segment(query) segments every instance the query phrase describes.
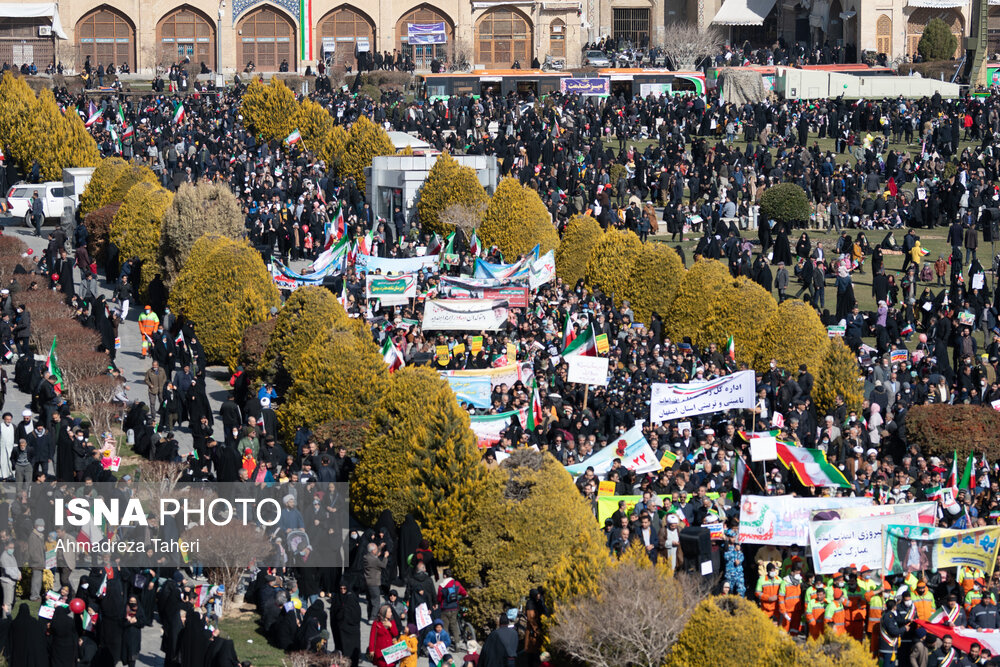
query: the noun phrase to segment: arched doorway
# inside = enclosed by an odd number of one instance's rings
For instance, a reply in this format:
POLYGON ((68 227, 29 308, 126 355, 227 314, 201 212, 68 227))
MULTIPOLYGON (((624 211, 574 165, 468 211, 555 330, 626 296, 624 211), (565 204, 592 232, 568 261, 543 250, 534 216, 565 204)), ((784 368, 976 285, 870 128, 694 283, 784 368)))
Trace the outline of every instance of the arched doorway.
POLYGON ((426 5, 422 5, 401 16, 396 25, 396 47, 403 55, 408 54, 413 61, 416 69, 430 69, 432 59, 450 62, 454 60, 454 26, 449 17, 435 8, 426 5), (422 26, 419 42, 409 43, 410 24, 422 26))
POLYGON ((364 13, 350 6, 344 5, 330 12, 321 19, 318 26, 318 49, 325 59, 330 58, 333 65, 354 64, 356 56, 356 49, 372 51, 375 49, 375 25, 364 13))
POLYGON ((957 46, 956 53, 953 57, 959 57, 959 53, 963 46, 964 22, 960 9, 949 9, 917 8, 910 16, 907 23, 907 56, 916 54, 920 38, 926 25, 934 18, 940 18, 950 29, 957 39, 957 46))
POLYGON ((131 70, 135 71, 135 28, 125 15, 107 6, 101 6, 87 14, 78 21, 75 32, 78 51, 78 70, 82 70, 88 56, 95 70, 99 64, 107 65, 111 63, 119 66, 127 62, 131 70))
POLYGON ((832 45, 843 45, 844 41, 844 20, 840 16, 843 12, 842 6, 840 0, 833 0, 829 6, 825 38, 832 45))
POLYGON ((209 69, 215 70, 216 48, 216 34, 215 27, 208 17, 189 6, 182 6, 165 15, 157 25, 157 63, 168 66, 173 63, 183 61, 186 57, 193 63, 205 63, 209 69))
POLYGON ((290 71, 295 71, 295 28, 290 18, 278 10, 269 6, 263 6, 250 12, 238 22, 238 66, 241 70, 251 60, 258 71, 277 72, 283 60, 287 62, 290 71))
POLYGON ((488 68, 509 68, 515 60, 519 61, 522 67, 529 67, 533 52, 532 45, 533 38, 532 26, 528 18, 515 9, 499 7, 487 11, 476 23, 475 32, 476 63, 481 64, 488 68))
POLYGON ((891 60, 892 57, 892 20, 890 16, 886 15, 882 15, 877 19, 876 28, 876 52, 887 55, 891 60))
POLYGON ((1000 28, 1000 8, 991 6, 989 10, 988 21, 988 48, 987 57, 989 62, 995 62, 1000 59, 1000 28))

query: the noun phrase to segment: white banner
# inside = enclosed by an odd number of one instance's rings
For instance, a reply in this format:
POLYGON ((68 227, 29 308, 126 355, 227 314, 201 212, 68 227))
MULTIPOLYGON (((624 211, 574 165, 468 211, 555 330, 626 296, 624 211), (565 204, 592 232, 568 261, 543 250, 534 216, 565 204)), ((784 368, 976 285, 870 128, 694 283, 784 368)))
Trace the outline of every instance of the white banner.
POLYGON ((756 389, 754 371, 748 370, 739 372, 716 379, 682 384, 653 383, 651 391, 650 420, 651 424, 659 424, 669 420, 732 409, 754 408, 756 389))
POLYGON ((739 536, 740 542, 747 543, 782 545, 791 545, 796 544, 804 548, 808 543, 810 518, 813 511, 837 509, 843 507, 873 505, 873 498, 868 497, 854 498, 801 498, 788 495, 782 496, 748 496, 741 498, 739 536))
POLYGON ((593 357, 578 355, 571 355, 564 358, 568 364, 567 380, 573 383, 604 386, 608 385, 608 377, 609 359, 605 357, 593 357))
POLYGON ((508 302, 504 300, 482 299, 438 299, 425 301, 422 329, 426 331, 438 330, 451 331, 496 331, 507 322, 508 312, 508 302))
POLYGON ((860 570, 864 565, 873 570, 882 570, 884 525, 891 523, 912 524, 919 524, 920 514, 918 509, 914 508, 898 514, 878 516, 860 519, 809 522, 810 546, 815 572, 819 574, 832 574, 844 567, 854 567, 860 570))
POLYGON ((439 269, 439 255, 405 258, 385 258, 377 256, 365 255, 359 252, 356 259, 355 269, 360 273, 366 273, 380 270, 382 274, 414 273, 425 269, 429 269, 436 274, 439 269))

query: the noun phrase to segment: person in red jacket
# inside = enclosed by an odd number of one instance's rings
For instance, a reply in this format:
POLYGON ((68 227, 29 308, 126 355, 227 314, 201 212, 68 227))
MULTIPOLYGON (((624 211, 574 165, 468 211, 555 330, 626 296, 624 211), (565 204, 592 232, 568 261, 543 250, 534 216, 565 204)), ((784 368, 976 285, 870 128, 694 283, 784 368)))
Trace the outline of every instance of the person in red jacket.
POLYGON ((382 654, 382 650, 396 643, 399 636, 399 632, 392 618, 392 612, 388 605, 383 605, 379 610, 376 620, 372 626, 367 654, 368 659, 377 667, 388 667, 389 663, 386 662, 382 654))

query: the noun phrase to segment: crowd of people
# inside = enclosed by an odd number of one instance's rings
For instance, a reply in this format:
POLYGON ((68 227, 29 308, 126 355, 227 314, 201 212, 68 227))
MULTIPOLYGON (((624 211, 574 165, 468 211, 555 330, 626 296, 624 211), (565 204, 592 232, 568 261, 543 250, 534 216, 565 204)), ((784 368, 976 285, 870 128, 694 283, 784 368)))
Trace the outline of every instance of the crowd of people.
MULTIPOLYGON (((537 190, 560 231, 572 214, 590 211, 602 226, 670 236, 672 244, 696 237, 695 255, 725 261, 733 275, 746 275, 779 298, 807 299, 830 327, 841 323, 864 380, 863 403, 819 413, 813 397, 815 369, 778 367, 757 373, 755 409, 644 426, 644 434, 659 458, 669 453, 678 461, 656 474, 638 475, 619 465, 606 475, 618 494, 644 497, 634 508, 623 506, 605 525, 608 550, 616 554, 636 543, 678 568, 686 567, 677 536, 683 527, 723 522, 721 592, 754 596, 785 630, 814 634, 825 625, 851 634, 884 636, 894 660, 923 652, 949 657, 950 646, 932 647, 910 620, 977 601, 963 611, 970 627, 996 627, 996 611, 989 594, 998 581, 981 573, 911 575, 887 592, 880 576, 856 571, 816 583, 802 549, 754 548, 737 542, 739 505, 730 500, 735 462, 749 445, 740 433, 778 427, 787 441, 823 450, 853 485, 842 494, 873 495, 882 503, 921 500, 950 464, 924 455, 906 439, 905 419, 911 406, 935 402, 989 405, 1000 397, 998 304, 976 252, 988 233, 999 163, 992 144, 1000 126, 998 98, 772 101, 737 106, 694 96, 589 98, 556 94, 530 107, 513 95, 456 96, 432 103, 387 91, 378 99, 319 84, 311 96, 344 125, 364 115, 388 129, 412 133, 442 151, 496 156, 502 172, 537 190), (803 187, 813 214, 799 225, 773 223, 758 216, 761 193, 782 182, 803 187), (925 259, 919 234, 946 230, 950 255, 925 259), (874 310, 864 310, 853 280, 870 276, 874 310), (830 248, 809 237, 834 228, 840 237, 830 248), (835 308, 825 305, 828 279, 836 289, 835 308), (835 139, 833 150, 820 149, 817 139, 835 139), (884 238, 872 245, 865 234, 876 229, 884 238), (977 335, 989 338, 981 357, 977 335)), ((99 453, 76 446, 71 407, 51 392, 49 377, 27 352, 31 313, 17 305, 16 289, 61 289, 83 323, 99 332, 117 378, 117 355, 142 354, 144 395, 120 396, 139 456, 186 463, 186 481, 265 479, 292 485, 350 480, 353 461, 338 443, 314 441, 304 427, 286 450, 273 411, 283 398, 267 386, 257 393, 236 373, 230 398, 217 407, 208 398, 205 360, 194 328, 169 313, 166 288, 156 276, 145 296, 136 291, 145 268, 110 245, 96 286, 82 223, 71 237, 53 231, 48 247, 3 298, 0 336, 19 352, 14 381, 33 399, 20 423, 0 424, 0 448, 10 447, 10 472, 68 483, 103 477, 99 453), (115 343, 138 303, 138 322, 149 342, 117 353, 115 343), (182 429, 193 436, 190 457, 175 437, 182 429)), ((342 277, 349 315, 368 319, 377 344, 390 337, 408 364, 431 363, 439 346, 465 345, 445 369, 487 369, 514 344, 518 362, 532 364, 545 414, 542 427, 529 432, 515 419, 496 446, 484 449, 484 464, 494 465, 500 451, 534 444, 568 466, 580 463, 649 415, 651 384, 717 378, 742 369, 714 343, 704 347, 665 336, 660 313, 640 323, 629 306, 583 284, 544 283, 498 332, 484 332, 479 352, 462 332, 422 332, 420 307, 379 308, 365 299, 365 276, 349 265, 342 277), (561 352, 566 320, 577 330, 608 335, 611 376, 606 388, 570 384, 561 352)), ((490 667, 522 654, 529 665, 544 661, 540 646, 525 639, 546 605, 541 591, 504 616, 479 652, 458 617, 465 588, 438 565, 414 522, 397 530, 390 518, 372 528, 352 525, 348 568, 289 567, 256 573, 246 592, 268 640, 283 650, 336 651, 350 665, 366 654, 378 666, 382 649, 402 640, 416 647, 439 646, 490 667), (424 602, 442 624, 416 629, 415 610, 424 602), (372 628, 366 650, 361 637, 362 599, 372 628)), ((94 98, 111 119, 119 102, 134 133, 122 146, 122 155, 150 166, 167 189, 204 179, 228 183, 244 208, 247 235, 267 259, 312 260, 340 202, 353 238, 374 229, 373 255, 412 258, 431 241, 418 216, 397 210, 390 220, 376 220, 365 192, 303 150, 262 141, 241 122, 240 86, 185 96, 183 122, 173 123, 174 99, 162 94, 94 98)), ((79 638, 78 664, 131 663, 140 649, 133 628, 159 621, 168 664, 236 666, 235 646, 218 634, 218 620, 185 590, 192 575, 179 568, 144 573, 111 567, 60 593, 66 599, 80 596, 99 617, 93 629, 59 609, 48 624, 20 608, 6 635, 8 655, 67 655, 68 639, 79 638), (85 663, 83 646, 104 656, 85 663)), ((996 522, 1000 492, 994 480, 957 498, 969 525, 996 522)), ((755 493, 814 495, 779 465, 755 470, 755 493)), ((520 382, 494 387, 486 414, 528 408, 532 391, 520 382)), ((36 547, 47 526, 13 520, 14 550, 36 547)), ((106 122, 90 128, 104 156, 119 150, 106 122)), ((453 275, 469 275, 476 259, 461 242, 453 275)), ((435 295, 440 274, 426 270, 417 276, 420 294, 435 295)), ((742 52, 751 61, 810 57, 778 48, 773 53, 742 52)), ((589 473, 576 480, 582 495, 596 503, 597 479, 589 473)), ((81 98, 59 89, 60 104, 85 108, 81 98)), ((513 262, 488 247, 481 259, 513 262)), ((842 58, 822 48, 820 60, 842 58)), ((25 594, 40 598, 41 581, 25 594)), ((18 570, 3 568, 5 585, 18 570)))

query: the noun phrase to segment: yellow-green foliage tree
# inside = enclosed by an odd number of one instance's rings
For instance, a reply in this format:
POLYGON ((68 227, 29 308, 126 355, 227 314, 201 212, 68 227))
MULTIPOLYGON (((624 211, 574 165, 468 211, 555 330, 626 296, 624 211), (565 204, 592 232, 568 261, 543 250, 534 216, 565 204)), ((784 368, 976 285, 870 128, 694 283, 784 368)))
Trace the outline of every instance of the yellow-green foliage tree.
POLYGON ((679 341, 684 336, 691 336, 693 341, 697 337, 708 306, 715 301, 715 295, 722 291, 732 278, 724 264, 717 261, 701 259, 695 262, 686 272, 679 285, 670 307, 664 315, 664 333, 672 339, 679 341))
POLYGON ((642 249, 642 243, 634 232, 609 229, 593 246, 586 268, 586 282, 592 288, 599 289, 607 295, 613 296, 618 306, 634 292, 632 286, 634 279, 635 263, 642 249))
POLYGON ((26 157, 27 146, 24 142, 23 134, 27 125, 36 97, 31 89, 22 77, 6 75, 0 78, 0 148, 4 148, 6 155, 17 163, 22 163, 26 157))
POLYGON ((347 330, 351 324, 347 314, 330 291, 320 286, 305 286, 294 291, 278 313, 275 326, 261 364, 262 378, 276 383, 281 394, 287 389, 296 373, 303 355, 313 342, 332 327, 347 330))
POLYGON ((173 311, 193 322, 209 363, 224 363, 235 369, 243 332, 251 325, 269 318, 271 308, 276 308, 280 303, 279 295, 259 253, 245 241, 238 241, 222 237, 204 236, 194 245, 186 263, 170 293, 169 304, 173 311))
POLYGON ((666 662, 666 667, 703 667, 707 665, 725 665, 738 664, 744 667, 772 667, 793 664, 796 651, 794 641, 780 630, 754 603, 737 596, 720 596, 705 599, 695 609, 672 649, 666 662))
POLYGON ((811 639, 804 644, 797 645, 795 667, 876 667, 877 663, 870 651, 866 650, 863 644, 846 635, 835 635, 828 629, 820 639, 811 639))
POLYGON ((587 266, 593 247, 603 235, 603 231, 598 223, 591 215, 577 214, 570 218, 563 232, 563 236, 555 253, 556 269, 557 276, 566 284, 575 285, 577 281, 585 277, 587 266))
POLYGON ((22 168, 26 173, 37 159, 43 180, 62 180, 62 168, 96 166, 100 158, 99 150, 93 139, 87 132, 79 118, 72 113, 63 114, 50 90, 43 90, 32 105, 27 121, 20 131, 22 137, 19 143, 25 148, 19 159, 22 168))
POLYGON ((473 207, 479 205, 485 206, 489 199, 473 168, 461 165, 445 151, 438 156, 420 191, 417 209, 422 228, 442 234, 450 234, 454 229, 441 223, 439 216, 450 204, 461 204, 473 207))
POLYGON ((84 218, 92 212, 102 207, 105 198, 119 176, 128 168, 128 164, 124 159, 115 156, 102 159, 95 169, 84 191, 80 197, 80 213, 84 218))
POLYGON ((812 396, 816 405, 818 417, 833 414, 838 394, 843 397, 848 410, 860 410, 863 396, 863 383, 855 356, 840 338, 835 338, 830 342, 817 372, 814 368, 815 383, 812 396))
POLYGON ((771 359, 775 359, 779 367, 792 371, 797 370, 800 364, 806 364, 811 373, 819 369, 830 343, 827 332, 815 310, 804 302, 796 300, 787 300, 778 306, 777 310, 767 323, 757 368, 764 368, 771 359))
POLYGON ((299 122, 298 126, 302 139, 302 144, 306 149, 314 154, 319 154, 326 144, 330 133, 334 126, 333 118, 328 110, 313 100, 306 98, 301 101, 299 112, 299 122))
POLYGON ((475 624, 484 628, 490 619, 495 619, 509 601, 524 598, 531 588, 544 585, 570 554, 580 546, 581 535, 587 535, 589 545, 601 545, 601 536, 592 513, 563 467, 549 454, 523 449, 517 451, 498 468, 489 474, 483 496, 472 507, 473 512, 462 536, 464 541, 448 557, 456 577, 470 587, 470 619, 475 624))
POLYGON ((112 185, 100 202, 102 207, 112 203, 123 202, 130 189, 138 183, 143 182, 159 186, 159 181, 154 173, 147 166, 129 163, 126 168, 119 172, 112 185))
POLYGON ((332 420, 347 420, 368 419, 379 404, 387 387, 387 366, 367 331, 352 324, 351 330, 345 331, 333 328, 316 339, 303 356, 288 393, 285 405, 279 410, 278 417, 287 442, 291 442, 297 428, 301 426, 311 427, 332 420))
POLYGON ((240 204, 228 186, 219 182, 200 182, 196 184, 182 184, 178 189, 170 207, 163 216, 161 234, 160 261, 166 283, 170 286, 180 273, 195 242, 205 234, 237 239, 245 232, 244 218, 240 204))
POLYGON ((242 97, 240 108, 244 123, 257 135, 269 140, 284 140, 299 124, 299 106, 292 91, 278 77, 272 77, 268 85, 257 79, 252 81, 242 97))
POLYGON ((329 169, 337 170, 346 148, 349 137, 343 126, 338 124, 334 126, 328 134, 323 146, 319 151, 319 156, 329 169))
POLYGON ((651 313, 655 310, 662 318, 666 313, 686 272, 677 252, 664 243, 647 243, 642 244, 634 261, 633 278, 625 295, 629 300, 633 311, 638 321, 649 324, 651 313))
POLYGON ((367 116, 362 115, 352 124, 348 137, 348 141, 339 161, 338 167, 340 174, 344 177, 352 176, 360 190, 364 193, 366 185, 364 169, 371 166, 373 157, 391 155, 396 153, 394 145, 385 130, 371 121, 367 116))
POLYGON ((558 234, 550 219, 549 212, 534 189, 522 186, 516 178, 504 178, 491 198, 484 215, 482 224, 476 232, 486 246, 496 245, 507 261, 512 262, 519 256, 531 251, 536 245, 540 245, 540 253, 544 254, 558 246, 558 234))
POLYGON ((359 453, 359 460, 351 487, 352 510, 361 521, 372 525, 384 510, 389 510, 397 523, 401 523, 408 512, 413 511, 408 486, 411 473, 406 464, 411 437, 420 427, 427 416, 426 399, 435 393, 444 381, 437 372, 427 367, 407 366, 384 378, 385 389, 376 407, 370 414, 370 431, 359 453))
POLYGON ((138 258, 141 262, 141 277, 140 292, 144 293, 153 279, 159 272, 159 251, 162 220, 173 199, 173 194, 158 185, 142 182, 132 186, 112 220, 109 236, 111 242, 115 243, 119 249, 119 259, 122 264, 132 258, 138 258))

